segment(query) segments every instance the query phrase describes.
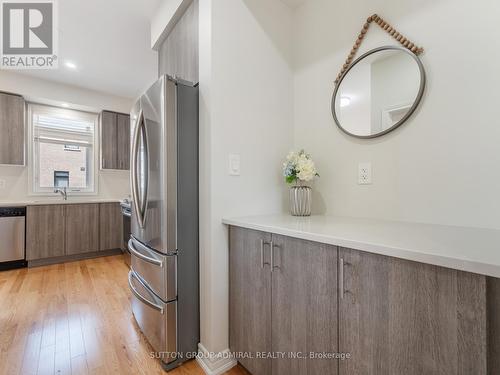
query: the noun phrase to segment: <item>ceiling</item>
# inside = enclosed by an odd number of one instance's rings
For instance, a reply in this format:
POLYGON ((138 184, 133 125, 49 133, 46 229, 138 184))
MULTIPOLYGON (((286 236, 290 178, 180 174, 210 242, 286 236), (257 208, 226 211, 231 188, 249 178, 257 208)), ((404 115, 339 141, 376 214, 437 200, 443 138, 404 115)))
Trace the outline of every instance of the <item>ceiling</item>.
POLYGON ((150 18, 162 0, 66 0, 58 2, 59 10, 59 68, 55 70, 20 71, 20 73, 44 79, 73 85, 128 98, 136 98, 157 78, 157 53, 150 48, 150 18), (70 69, 65 66, 66 60, 76 64, 76 69, 70 69))
POLYGON ((301 5, 307 1, 308 0, 281 0, 282 2, 286 4, 292 8, 295 8, 301 5))

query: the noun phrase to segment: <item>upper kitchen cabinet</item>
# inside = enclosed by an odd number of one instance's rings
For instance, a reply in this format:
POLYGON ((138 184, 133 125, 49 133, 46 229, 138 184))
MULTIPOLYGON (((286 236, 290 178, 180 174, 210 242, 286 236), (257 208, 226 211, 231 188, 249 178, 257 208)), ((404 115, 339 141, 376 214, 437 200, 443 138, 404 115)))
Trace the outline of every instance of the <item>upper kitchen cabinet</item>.
POLYGON ((25 103, 23 97, 14 94, 0 93, 0 134, 2 135, 0 138, 0 164, 19 165, 24 165, 25 144, 24 137, 24 111, 25 103))
POLYGON ((194 0, 159 47, 159 75, 165 74, 191 82, 195 83, 199 81, 199 70, 198 27, 198 0, 194 0))
POLYGON ((128 170, 129 166, 130 124, 130 117, 129 115, 108 111, 103 111, 101 114, 101 169, 128 170))
POLYGON ((130 168, 130 116, 125 114, 120 114, 120 112, 117 116, 117 155, 118 169, 129 170, 130 168))

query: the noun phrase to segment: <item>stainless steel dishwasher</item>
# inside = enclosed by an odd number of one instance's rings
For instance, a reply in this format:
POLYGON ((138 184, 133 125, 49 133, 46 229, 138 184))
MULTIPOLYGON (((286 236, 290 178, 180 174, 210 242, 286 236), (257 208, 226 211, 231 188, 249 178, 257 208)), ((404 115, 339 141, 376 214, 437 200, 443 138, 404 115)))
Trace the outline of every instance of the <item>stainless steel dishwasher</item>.
POLYGON ((24 267, 27 265, 25 258, 25 231, 26 207, 0 207, 0 270, 24 267))

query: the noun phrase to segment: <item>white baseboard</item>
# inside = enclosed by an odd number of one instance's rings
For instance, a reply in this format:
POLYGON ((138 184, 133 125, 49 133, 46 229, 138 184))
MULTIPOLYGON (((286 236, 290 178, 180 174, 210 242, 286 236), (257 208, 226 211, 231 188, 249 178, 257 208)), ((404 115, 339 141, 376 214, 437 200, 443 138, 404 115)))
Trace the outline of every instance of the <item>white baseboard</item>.
POLYGON ((233 367, 237 365, 237 361, 231 356, 229 349, 225 349, 225 350, 219 353, 215 354, 211 353, 200 343, 198 345, 199 351, 199 355, 196 359, 198 363, 202 368, 207 375, 220 375, 229 370, 233 367))

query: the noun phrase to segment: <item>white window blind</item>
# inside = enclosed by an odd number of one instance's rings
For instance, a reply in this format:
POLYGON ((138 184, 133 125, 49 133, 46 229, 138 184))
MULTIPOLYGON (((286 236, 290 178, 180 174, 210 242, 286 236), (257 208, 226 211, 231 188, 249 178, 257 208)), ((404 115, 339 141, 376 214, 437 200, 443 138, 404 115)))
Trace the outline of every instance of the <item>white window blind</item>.
POLYGON ((70 144, 80 146, 89 146, 93 144, 94 134, 94 124, 93 122, 57 117, 33 112, 33 124, 35 140, 44 141, 55 143, 70 144))

